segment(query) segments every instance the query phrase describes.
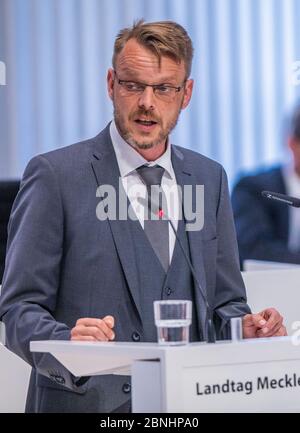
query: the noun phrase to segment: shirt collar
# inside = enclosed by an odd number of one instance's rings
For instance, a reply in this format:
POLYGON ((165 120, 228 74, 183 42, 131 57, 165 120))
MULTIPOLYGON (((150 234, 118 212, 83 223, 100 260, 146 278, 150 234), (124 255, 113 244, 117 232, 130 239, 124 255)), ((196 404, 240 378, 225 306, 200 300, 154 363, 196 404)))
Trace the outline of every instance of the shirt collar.
POLYGON ((110 134, 120 171, 121 177, 125 177, 134 171, 139 167, 143 165, 150 165, 148 166, 158 165, 165 169, 165 171, 170 178, 173 179, 175 178, 174 171, 172 166, 171 157, 171 146, 168 139, 167 143, 166 150, 157 160, 149 162, 144 158, 130 145, 122 138, 116 126, 115 121, 112 121, 110 127, 110 134))

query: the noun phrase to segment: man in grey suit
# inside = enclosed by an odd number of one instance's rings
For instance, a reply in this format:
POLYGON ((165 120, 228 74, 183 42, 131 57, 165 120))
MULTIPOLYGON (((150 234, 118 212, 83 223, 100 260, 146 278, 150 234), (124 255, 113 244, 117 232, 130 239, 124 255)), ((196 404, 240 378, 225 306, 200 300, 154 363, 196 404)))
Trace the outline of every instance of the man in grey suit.
POLYGON ((190 38, 182 27, 172 22, 145 23, 141 21, 129 29, 122 30, 116 39, 113 64, 107 75, 108 92, 114 106, 114 120, 95 138, 33 158, 26 168, 18 195, 13 208, 9 225, 9 238, 0 308, 0 315, 6 326, 7 346, 33 366, 26 408, 27 412, 121 412, 130 410, 130 377, 109 376, 76 378, 51 356, 29 352, 29 342, 35 340, 69 340, 102 341, 157 341, 153 315, 153 301, 157 299, 188 299, 193 301, 193 323, 191 327, 191 341, 207 339, 206 318, 207 313, 200 287, 195 283, 177 241, 168 224, 149 225, 140 207, 134 187, 138 185, 145 196, 150 185, 160 185, 178 236, 193 264, 204 293, 213 309, 217 339, 228 338, 228 323, 231 317, 242 317, 244 337, 278 336, 286 334, 280 314, 272 308, 252 315, 246 303, 245 291, 239 268, 237 248, 225 172, 219 164, 196 153, 173 145, 169 141, 169 133, 175 127, 181 110, 188 107, 194 84, 190 77, 193 50, 190 38), (204 227, 187 230, 187 208, 183 209, 179 192, 172 197, 169 193, 178 184, 184 192, 186 186, 204 185, 204 227), (137 218, 120 218, 108 209, 106 218, 99 218, 107 206, 106 198, 99 193, 104 184, 112 187, 118 197, 123 194, 137 218))

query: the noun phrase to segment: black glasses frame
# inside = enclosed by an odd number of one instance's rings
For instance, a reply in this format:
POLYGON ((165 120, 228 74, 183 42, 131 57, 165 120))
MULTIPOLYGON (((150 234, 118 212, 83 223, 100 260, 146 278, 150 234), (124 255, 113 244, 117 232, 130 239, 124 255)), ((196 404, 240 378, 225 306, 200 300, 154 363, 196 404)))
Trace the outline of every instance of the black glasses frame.
POLYGON ((114 73, 117 79, 118 84, 122 86, 131 83, 143 88, 142 93, 146 88, 147 87, 152 87, 154 93, 155 95, 155 91, 161 89, 159 88, 165 87, 163 88, 173 89, 178 93, 183 89, 185 84, 187 80, 185 80, 183 84, 180 86, 174 86, 166 84, 149 84, 137 82, 130 80, 123 80, 119 79, 119 78, 115 70, 114 69, 114 73))

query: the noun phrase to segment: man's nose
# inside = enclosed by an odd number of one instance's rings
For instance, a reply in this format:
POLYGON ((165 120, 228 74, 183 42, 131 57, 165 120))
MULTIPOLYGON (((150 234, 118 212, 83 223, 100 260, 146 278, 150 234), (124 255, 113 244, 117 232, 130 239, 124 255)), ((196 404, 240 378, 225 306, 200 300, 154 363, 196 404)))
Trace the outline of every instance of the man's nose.
POLYGON ((148 111, 148 110, 153 111, 155 108, 155 97, 154 93, 153 88, 149 86, 150 87, 146 87, 141 95, 140 95, 138 103, 139 103, 139 107, 144 109, 148 111))

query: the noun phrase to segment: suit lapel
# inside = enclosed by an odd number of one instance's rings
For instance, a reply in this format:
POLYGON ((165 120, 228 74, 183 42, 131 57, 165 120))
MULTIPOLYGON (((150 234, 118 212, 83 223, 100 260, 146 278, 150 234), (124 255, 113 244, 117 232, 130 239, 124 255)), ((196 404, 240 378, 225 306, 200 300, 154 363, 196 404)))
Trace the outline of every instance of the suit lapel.
MULTIPOLYGON (((190 249, 191 262, 193 266, 199 283, 202 288, 200 289, 194 280, 195 288, 195 307, 198 318, 198 322, 200 325, 200 334, 206 339, 206 315, 207 315, 205 303, 201 291, 202 290, 203 295, 207 298, 206 282, 203 258, 202 241, 202 231, 187 231, 190 249)), ((184 202, 184 187, 191 184, 194 192, 195 185, 199 184, 196 179, 193 172, 193 168, 188 165, 184 158, 184 156, 180 150, 173 146, 172 149, 172 162, 176 177, 177 183, 181 187, 183 200, 183 204, 188 205, 189 204, 184 202)), ((186 222, 184 209, 183 205, 183 215, 186 222)), ((181 260, 185 261, 184 256, 181 260)))
POLYGON ((108 126, 98 137, 97 144, 91 161, 92 171, 97 183, 98 187, 102 185, 109 185, 113 187, 116 192, 117 204, 116 202, 117 216, 115 220, 111 218, 107 218, 108 223, 111 230, 115 245, 131 295, 141 320, 141 311, 138 275, 134 250, 130 228, 131 220, 119 220, 119 206, 118 202, 119 198, 119 193, 124 195, 128 207, 127 197, 122 185, 119 186, 120 173, 117 161, 111 140, 108 126))

